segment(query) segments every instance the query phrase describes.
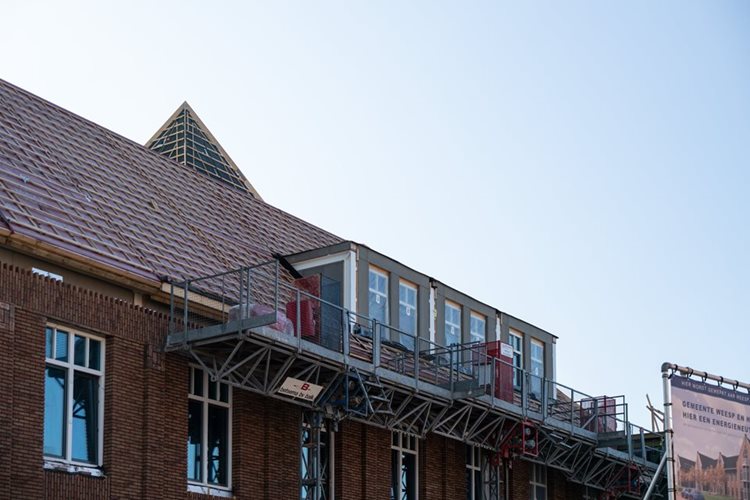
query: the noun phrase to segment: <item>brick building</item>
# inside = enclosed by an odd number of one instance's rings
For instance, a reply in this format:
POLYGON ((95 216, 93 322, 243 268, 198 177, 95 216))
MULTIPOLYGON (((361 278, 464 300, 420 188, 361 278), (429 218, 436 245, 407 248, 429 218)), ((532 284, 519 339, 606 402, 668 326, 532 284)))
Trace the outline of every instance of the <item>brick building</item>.
POLYGON ((366 246, 340 238, 266 204, 192 109, 184 103, 144 147, 0 80, 0 341, 6 393, 1 412, 0 497, 18 499, 236 498, 241 499, 540 499, 638 497, 651 480, 660 457, 661 437, 629 424, 623 398, 585 395, 555 380, 556 336, 475 299, 366 246))

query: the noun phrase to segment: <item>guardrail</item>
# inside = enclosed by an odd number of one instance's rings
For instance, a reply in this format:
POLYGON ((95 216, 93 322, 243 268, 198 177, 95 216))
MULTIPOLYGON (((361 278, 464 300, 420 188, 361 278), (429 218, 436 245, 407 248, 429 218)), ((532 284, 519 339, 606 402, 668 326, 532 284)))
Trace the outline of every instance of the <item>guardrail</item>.
POLYGON ((624 438, 629 456, 649 457, 658 450, 648 446, 646 430, 629 422, 624 397, 592 396, 515 366, 489 353, 485 342, 444 346, 348 310, 324 298, 323 284, 296 282, 276 260, 256 265, 172 284, 170 333, 175 343, 167 348, 185 347, 196 335, 205 340, 211 337, 201 331, 226 332, 263 326, 296 341, 297 349, 302 353, 307 342, 344 355, 345 360, 355 358, 413 379, 416 385, 426 383, 450 390, 455 399, 491 395, 490 404, 496 407, 502 400, 519 407, 524 417, 531 415, 545 420, 551 418, 605 436, 609 434, 624 438))

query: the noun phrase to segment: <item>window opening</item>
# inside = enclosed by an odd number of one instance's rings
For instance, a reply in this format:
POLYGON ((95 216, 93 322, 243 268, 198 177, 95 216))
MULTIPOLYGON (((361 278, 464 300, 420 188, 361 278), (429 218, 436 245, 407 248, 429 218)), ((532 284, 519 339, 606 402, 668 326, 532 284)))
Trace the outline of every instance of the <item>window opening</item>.
POLYGON ((531 362, 530 369, 531 380, 530 382, 531 388, 530 392, 532 396, 540 399, 542 395, 542 390, 544 375, 544 344, 536 339, 531 339, 531 354, 530 358, 531 362))
POLYGON ((79 332, 48 326, 45 330, 45 391, 43 447, 45 457, 78 464, 101 465, 103 433, 104 365, 103 339, 79 332))
POLYGON ((414 350, 415 339, 418 335, 417 328, 417 287, 407 282, 401 281, 399 284, 399 329, 408 335, 401 335, 400 343, 411 350, 414 350))
POLYGON ((470 342, 486 342, 486 317, 480 314, 476 313, 472 311, 470 319, 470 342))
POLYGON ((545 466, 538 464, 531 464, 532 470, 531 469, 530 492, 530 500, 547 500, 547 470, 545 466))
POLYGON ((418 500, 418 439, 414 436, 397 431, 392 432, 392 466, 391 489, 390 500, 418 500))
POLYGON ((188 468, 187 475, 189 483, 206 486, 228 488, 231 484, 231 396, 232 388, 226 383, 210 380, 208 373, 199 368, 191 366, 189 372, 188 417, 188 439, 187 448, 188 468))
POLYGON ((523 338, 521 334, 511 330, 509 336, 509 342, 513 350, 513 374, 514 388, 519 389, 522 387, 523 368, 523 338))
POLYGON ((459 305, 449 302, 445 302, 445 339, 446 347, 461 344, 461 310, 459 305))
POLYGON ((389 311, 388 304, 388 275, 382 271, 371 267, 369 273, 369 316, 378 322, 384 324, 388 324, 389 311))

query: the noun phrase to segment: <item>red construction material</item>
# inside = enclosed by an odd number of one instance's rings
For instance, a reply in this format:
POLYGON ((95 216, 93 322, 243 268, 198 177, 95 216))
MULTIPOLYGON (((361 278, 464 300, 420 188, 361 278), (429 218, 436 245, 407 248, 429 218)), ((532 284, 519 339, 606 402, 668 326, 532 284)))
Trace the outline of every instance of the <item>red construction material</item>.
POLYGON ((299 309, 300 319, 298 324, 297 317, 297 300, 290 301, 286 305, 286 315, 292 323, 296 335, 300 332, 303 337, 313 337, 317 335, 313 301, 308 299, 302 299, 299 304, 299 309))
POLYGON ((513 361, 512 357, 502 355, 502 342, 498 341, 486 342, 487 355, 491 358, 495 358, 500 361, 494 363, 495 392, 494 396, 498 398, 511 403, 514 401, 513 386, 513 361))
POLYGON ((617 430, 617 404, 616 399, 605 396, 585 399, 581 400, 580 405, 581 422, 587 430, 600 433, 603 432, 613 432, 617 430))

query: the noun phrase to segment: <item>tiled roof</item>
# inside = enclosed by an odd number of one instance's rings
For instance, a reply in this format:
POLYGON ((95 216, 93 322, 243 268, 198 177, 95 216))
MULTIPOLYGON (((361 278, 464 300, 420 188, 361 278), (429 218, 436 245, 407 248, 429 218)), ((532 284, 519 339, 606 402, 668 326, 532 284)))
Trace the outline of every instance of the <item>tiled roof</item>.
POLYGON ((273 253, 288 254, 341 242, 340 238, 271 206, 247 193, 210 178, 1 80, 0 81, 0 219, 12 232, 115 268, 152 280, 167 277, 177 279, 196 277, 269 259, 273 253))
POLYGON ((678 456, 678 460, 680 468, 684 470, 689 470, 694 468, 696 463, 695 461, 686 458, 682 456, 678 456))
POLYGON ((715 467, 718 461, 718 459, 714 459, 700 453, 698 453, 698 460, 700 464, 702 469, 715 467))
POLYGON ((736 469, 738 457, 738 455, 731 456, 727 456, 719 455, 722 457, 725 470, 726 469, 736 469))

